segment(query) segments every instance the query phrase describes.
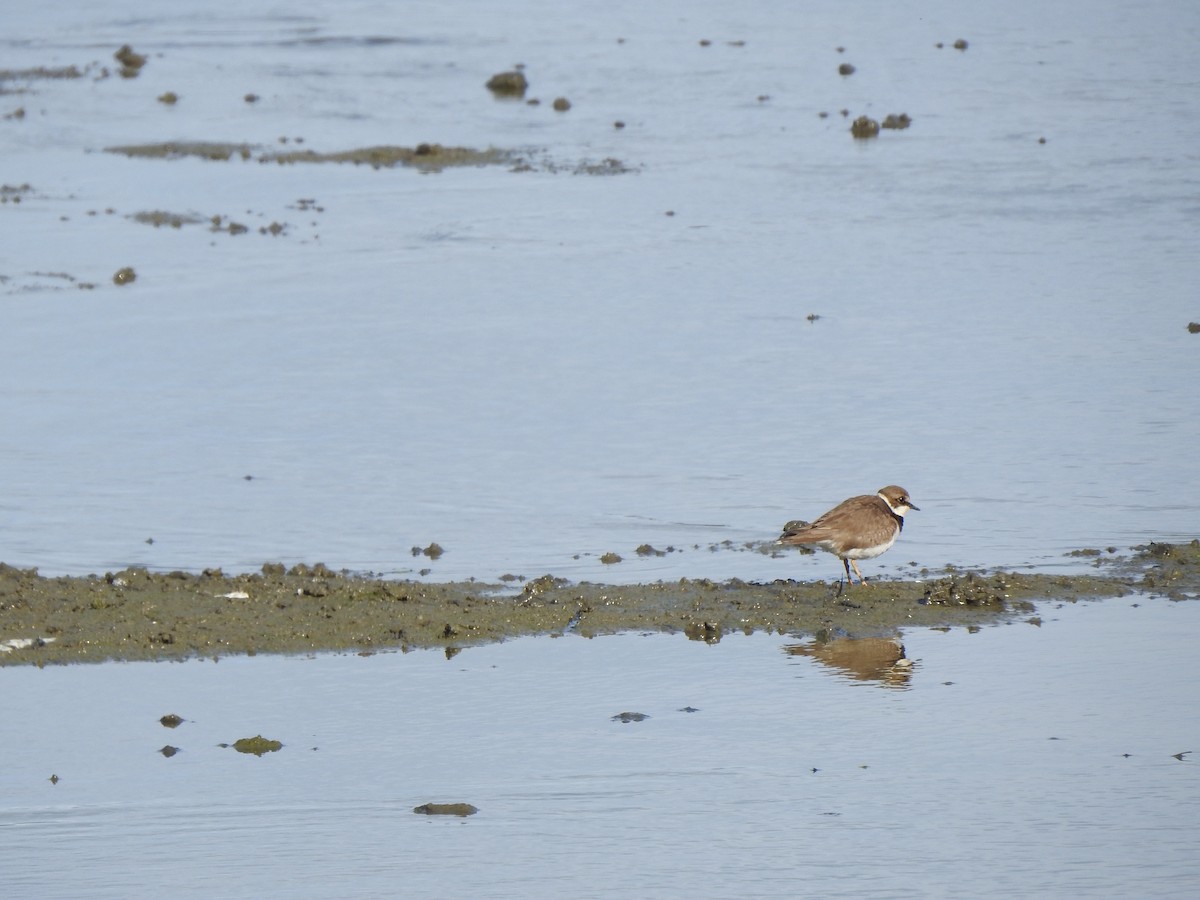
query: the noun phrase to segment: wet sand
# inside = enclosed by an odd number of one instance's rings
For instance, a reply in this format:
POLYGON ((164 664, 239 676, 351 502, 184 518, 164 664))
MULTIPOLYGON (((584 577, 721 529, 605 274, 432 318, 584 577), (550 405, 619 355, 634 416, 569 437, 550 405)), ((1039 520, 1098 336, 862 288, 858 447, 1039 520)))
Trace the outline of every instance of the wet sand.
POLYGON ((228 575, 216 570, 159 573, 138 569, 81 577, 45 577, 0 563, 0 665, 137 660, 165 660, 255 653, 361 652, 443 647, 449 655, 464 647, 522 636, 574 633, 589 637, 626 631, 682 632, 692 639, 714 642, 729 632, 867 636, 890 634, 905 626, 972 626, 1035 613, 1034 601, 1116 597, 1139 590, 1185 600, 1200 593, 1200 540, 1186 545, 1148 544, 1125 556, 1078 550, 1076 556, 1096 556, 1097 574, 1074 575, 1004 572, 950 572, 924 580, 879 581, 840 589, 837 582, 779 581, 767 584, 694 580, 627 586, 567 582, 547 575, 514 588, 474 582, 438 584, 385 580, 329 570, 323 565, 285 567, 267 563, 259 573, 228 575))

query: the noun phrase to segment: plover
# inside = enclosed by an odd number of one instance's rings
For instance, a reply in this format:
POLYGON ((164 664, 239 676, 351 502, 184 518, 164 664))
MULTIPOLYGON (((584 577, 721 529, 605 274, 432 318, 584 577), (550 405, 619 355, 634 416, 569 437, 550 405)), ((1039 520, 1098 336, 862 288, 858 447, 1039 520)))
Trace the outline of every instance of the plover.
POLYGON ((895 542, 903 527, 905 514, 910 510, 920 510, 911 501, 907 490, 895 485, 890 485, 879 490, 876 494, 851 497, 825 513, 812 523, 796 523, 795 527, 789 527, 777 542, 786 545, 811 545, 836 555, 842 560, 847 578, 852 585, 851 566, 863 584, 865 580, 857 566, 856 560, 874 558, 888 550, 895 542))

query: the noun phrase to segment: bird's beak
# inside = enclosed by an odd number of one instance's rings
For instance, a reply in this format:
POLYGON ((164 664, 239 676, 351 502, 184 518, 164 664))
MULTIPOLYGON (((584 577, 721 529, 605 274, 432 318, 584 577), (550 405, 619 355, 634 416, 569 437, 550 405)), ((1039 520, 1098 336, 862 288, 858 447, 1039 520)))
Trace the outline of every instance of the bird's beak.
POLYGON ((910 510, 919 511, 921 510, 910 502, 909 501, 906 505, 908 506, 910 510))

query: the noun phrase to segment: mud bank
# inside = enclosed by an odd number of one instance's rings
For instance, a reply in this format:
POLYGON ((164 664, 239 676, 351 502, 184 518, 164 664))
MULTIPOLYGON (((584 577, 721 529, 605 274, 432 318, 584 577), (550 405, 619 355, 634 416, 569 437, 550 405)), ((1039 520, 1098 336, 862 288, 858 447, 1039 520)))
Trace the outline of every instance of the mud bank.
POLYGON ((108 147, 106 152, 127 156, 131 158, 172 159, 195 157, 211 161, 249 160, 256 159, 262 163, 294 164, 303 163, 341 163, 364 164, 376 169, 408 166, 427 171, 440 171, 444 168, 495 165, 515 165, 522 161, 515 153, 494 148, 480 149, 444 146, 436 143, 421 143, 414 147, 380 146, 325 153, 309 150, 273 151, 243 143, 199 142, 164 142, 156 143, 108 147))
POLYGON ((316 566, 265 565, 260 573, 227 575, 219 571, 158 573, 133 569, 97 576, 48 578, 0 563, 0 665, 171 659, 232 654, 372 651, 443 647, 449 655, 467 646, 529 635, 599 635, 633 630, 682 632, 692 639, 715 642, 727 633, 763 631, 799 635, 823 634, 880 635, 908 626, 970 626, 1033 613, 1033 601, 1112 597, 1143 590, 1187 600, 1200 594, 1200 541, 1187 545, 1151 544, 1126 557, 1097 560, 1098 574, 1078 576, 964 572, 918 581, 880 581, 839 591, 837 583, 780 581, 768 584, 682 579, 676 582, 618 587, 587 583, 573 584, 548 576, 528 581, 520 591, 481 583, 423 584, 365 578, 316 566))

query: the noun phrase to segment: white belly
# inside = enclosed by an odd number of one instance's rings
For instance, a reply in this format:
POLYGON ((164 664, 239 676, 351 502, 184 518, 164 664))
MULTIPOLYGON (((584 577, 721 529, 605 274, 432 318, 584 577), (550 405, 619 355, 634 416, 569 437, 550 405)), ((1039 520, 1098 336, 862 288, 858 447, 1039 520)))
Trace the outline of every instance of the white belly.
POLYGON ((884 553, 894 545, 898 532, 895 532, 890 539, 883 543, 872 547, 858 548, 853 548, 844 553, 843 557, 849 559, 872 559, 884 553))

